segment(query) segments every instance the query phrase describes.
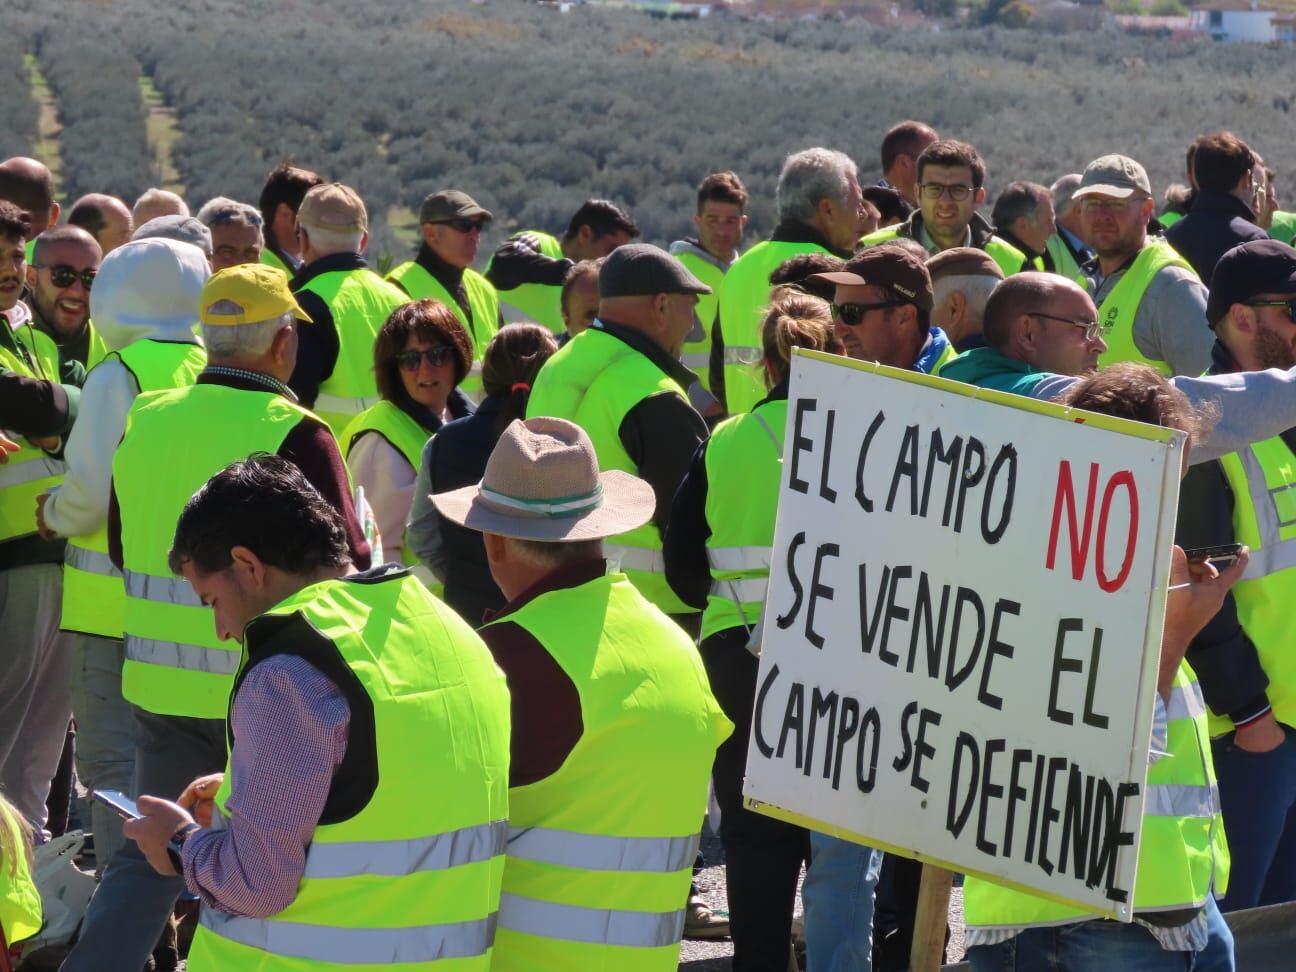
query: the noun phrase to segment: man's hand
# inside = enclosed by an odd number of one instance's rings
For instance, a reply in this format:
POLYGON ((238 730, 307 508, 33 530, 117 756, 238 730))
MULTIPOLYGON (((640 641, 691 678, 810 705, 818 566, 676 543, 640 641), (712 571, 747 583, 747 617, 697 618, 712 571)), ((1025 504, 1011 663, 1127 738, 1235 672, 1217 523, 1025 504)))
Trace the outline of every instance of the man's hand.
POLYGON ((5 464, 9 461, 10 454, 17 452, 21 448, 20 444, 8 438, 8 437, 0 433, 0 465, 5 464))
POLYGON ((1249 559, 1249 551, 1245 546, 1231 565, 1221 572, 1209 562, 1189 562, 1182 548, 1176 544, 1173 548, 1170 578, 1170 590, 1167 596, 1158 682, 1158 690, 1165 699, 1168 695, 1174 676, 1190 642, 1220 609, 1228 592, 1234 584, 1241 580, 1249 559))
POLYGON ((43 539, 49 541, 57 539, 58 534, 51 530, 46 523, 44 512, 45 506, 51 495, 47 492, 39 495, 36 499, 36 519, 38 535, 43 539))
POLYGON ((1246 752, 1257 753, 1265 753, 1273 751, 1285 741, 1285 733, 1270 711, 1260 718, 1235 731, 1235 745, 1246 752))
POLYGON ((123 834, 136 842, 144 856, 157 872, 164 876, 178 876, 167 852, 167 845, 178 830, 187 824, 195 822, 192 816, 177 804, 151 796, 140 796, 136 805, 143 815, 141 819, 126 821, 123 826, 123 834))
POLYGON ((201 827, 211 828, 214 809, 214 798, 224 779, 224 773, 217 773, 198 778, 188 785, 177 801, 178 805, 189 812, 201 827))

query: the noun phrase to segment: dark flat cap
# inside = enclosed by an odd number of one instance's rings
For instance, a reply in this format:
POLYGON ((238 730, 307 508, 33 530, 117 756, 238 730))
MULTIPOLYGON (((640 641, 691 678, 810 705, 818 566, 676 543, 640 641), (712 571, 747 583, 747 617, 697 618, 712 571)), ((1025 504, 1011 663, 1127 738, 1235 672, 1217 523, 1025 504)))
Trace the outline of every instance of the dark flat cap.
POLYGON ((862 286, 873 285, 885 288, 921 309, 931 311, 934 301, 931 277, 923 260, 903 247, 881 244, 866 248, 848 261, 842 271, 817 274, 810 278, 835 284, 862 286))
POLYGON ((494 216, 465 193, 457 190, 444 190, 428 195, 421 204, 419 215, 419 223, 442 223, 457 219, 466 219, 480 217, 491 221, 494 216))
POLYGON ((1003 280, 1004 273, 997 263, 983 250, 970 247, 953 247, 931 256, 928 260, 926 266, 933 281, 949 276, 985 276, 1003 280))
POLYGON ((599 295, 602 299, 676 293, 704 295, 711 293, 711 288, 697 278, 677 259, 662 249, 649 244, 628 244, 616 248, 605 260, 599 272, 599 295))
POLYGON ((1244 304, 1262 294, 1285 295, 1296 295, 1296 251, 1293 247, 1275 240, 1258 240, 1241 244, 1229 250, 1219 259, 1211 278, 1206 314, 1208 322, 1212 328, 1227 315, 1232 304, 1244 304))

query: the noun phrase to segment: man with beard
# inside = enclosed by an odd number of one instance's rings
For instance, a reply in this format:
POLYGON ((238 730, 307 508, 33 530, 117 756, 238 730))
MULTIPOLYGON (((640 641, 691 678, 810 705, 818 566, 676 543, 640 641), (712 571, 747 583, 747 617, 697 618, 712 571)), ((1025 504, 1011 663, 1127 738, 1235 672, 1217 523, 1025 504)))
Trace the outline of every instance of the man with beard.
POLYGON ((36 238, 33 262, 27 266, 26 278, 33 325, 52 339, 58 347, 63 360, 77 360, 88 370, 104 358, 109 349, 90 321, 90 290, 103 258, 101 246, 87 230, 77 226, 65 225, 51 228, 36 238))
MULTIPOLYGON (((1296 667, 1291 650, 1290 591, 1296 580, 1296 571, 1284 556, 1292 532, 1287 503, 1296 480, 1296 427, 1208 463, 1192 467, 1182 486, 1176 542, 1187 547, 1237 542, 1250 545, 1255 555, 1243 581, 1230 592, 1219 612, 1193 640, 1186 656, 1199 678, 1206 704, 1232 869, 1222 909, 1228 911, 1296 900, 1296 711, 1296 667)), ((1215 334, 1210 373, 1225 375, 1296 365, 1296 249, 1275 240, 1242 243, 1222 256, 1215 270, 1207 315, 1215 334)))
POLYGON ((1149 237, 1147 227, 1156 206, 1145 169, 1136 161, 1122 155, 1107 155, 1090 162, 1073 197, 1080 210, 1085 240, 1098 254, 1085 268, 1093 280, 1092 293, 1107 348, 1100 358, 1100 366, 1128 360, 1148 364, 1167 375, 1200 375, 1210 364, 1214 340, 1205 320, 1207 290, 1185 259, 1160 237, 1149 237))

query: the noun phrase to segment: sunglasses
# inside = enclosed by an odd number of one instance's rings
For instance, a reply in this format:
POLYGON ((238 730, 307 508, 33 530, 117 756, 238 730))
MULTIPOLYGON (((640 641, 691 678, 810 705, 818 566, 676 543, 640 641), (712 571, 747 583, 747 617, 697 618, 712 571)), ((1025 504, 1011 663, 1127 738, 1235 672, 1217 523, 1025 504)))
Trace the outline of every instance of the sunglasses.
POLYGON ((857 326, 862 323, 865 315, 871 311, 895 307, 904 306, 904 302, 896 300, 867 304, 856 303, 832 304, 832 312, 834 319, 839 320, 848 326, 857 326))
POLYGON ((1103 325, 1099 321, 1073 319, 1037 312, 1028 312, 1027 315, 1067 324, 1084 329, 1084 338, 1088 341, 1093 341, 1101 335, 1103 330, 1103 325))
POLYGON ((445 225, 450 227, 458 232, 465 234, 482 230, 486 222, 485 220, 479 220, 463 218, 443 221, 440 225, 445 225))
POLYGON ((57 288, 66 288, 71 286, 78 278, 87 290, 91 289, 98 271, 93 269, 78 270, 70 266, 64 265, 51 266, 43 265, 35 265, 39 269, 48 269, 53 283, 57 288))
POLYGON ((393 359, 401 370, 408 372, 414 372, 418 370, 422 361, 426 360, 430 366, 435 367, 445 364, 450 360, 451 348, 445 345, 426 349, 403 351, 393 356, 393 359))
POLYGON ((1258 301, 1247 302, 1246 306, 1257 307, 1284 307, 1288 316, 1296 320, 1296 298, 1284 300, 1258 301))

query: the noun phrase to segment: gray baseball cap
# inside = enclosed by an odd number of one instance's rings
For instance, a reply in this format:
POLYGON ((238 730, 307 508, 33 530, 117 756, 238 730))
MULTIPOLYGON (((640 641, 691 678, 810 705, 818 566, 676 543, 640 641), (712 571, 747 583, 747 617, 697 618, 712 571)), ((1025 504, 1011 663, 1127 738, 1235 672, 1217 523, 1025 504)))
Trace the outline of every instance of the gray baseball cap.
POLYGON ((195 217, 176 215, 164 215, 149 220, 134 230, 130 241, 152 238, 163 238, 188 243, 197 247, 209 258, 213 255, 213 245, 210 229, 195 217))
POLYGON ((712 293, 711 288, 697 278, 677 259, 662 249, 649 244, 628 244, 616 248, 605 260, 599 272, 599 295, 602 299, 674 293, 703 295, 712 293))
POLYGON ((1072 199, 1077 200, 1089 195, 1100 194, 1122 199, 1127 198, 1137 192, 1142 192, 1150 196, 1152 192, 1147 174, 1143 166, 1134 159, 1119 155, 1108 155, 1098 158, 1089 164, 1082 175, 1079 188, 1074 192, 1072 199))
POLYGON ((444 190, 428 195, 421 204, 419 215, 419 223, 442 223, 458 219, 468 219, 480 217, 488 221, 493 220, 493 214, 478 204, 466 193, 456 190, 444 190))

